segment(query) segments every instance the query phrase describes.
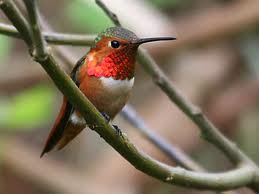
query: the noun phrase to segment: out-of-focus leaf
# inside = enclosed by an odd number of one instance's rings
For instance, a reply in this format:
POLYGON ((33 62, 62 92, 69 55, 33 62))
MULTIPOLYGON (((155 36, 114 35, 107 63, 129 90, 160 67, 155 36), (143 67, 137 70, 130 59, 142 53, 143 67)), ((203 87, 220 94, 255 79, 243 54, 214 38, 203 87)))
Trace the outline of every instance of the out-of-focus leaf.
POLYGON ((4 122, 5 124, 8 119, 9 115, 9 109, 10 105, 9 102, 11 102, 7 99, 2 97, 0 99, 0 126, 3 126, 4 122))
POLYGON ((74 1, 69 1, 66 6, 65 10, 67 14, 68 18, 74 25, 82 30, 93 33, 99 32, 108 27, 113 26, 113 24, 111 21, 105 14, 94 2, 95 1, 83 0, 72 0, 74 1))
MULTIPOLYGON (((3 153, 5 150, 6 141, 8 137, 7 137, 4 135, 3 134, 0 138, 0 168, 2 164, 3 159, 2 154, 3 156, 3 153)), ((1 168, 0 169, 0 175, 1 173, 1 168)), ((1 187, 1 183, 0 185, 1 187)))
POLYGON ((4 146, 6 145, 6 140, 8 139, 8 135, 2 135, 0 138, 0 164, 1 162, 1 158, 2 160, 1 156, 4 150, 4 146))
POLYGON ((51 105, 54 94, 51 88, 41 85, 31 89, 23 92, 15 96, 11 99, 9 101, 6 105, 0 108, 0 112, 3 116, 0 125, 9 129, 30 129, 39 126, 43 124, 47 121, 50 116, 52 112, 51 105))
POLYGON ((259 77, 259 57, 258 53, 259 49, 259 39, 258 35, 253 35, 249 34, 251 35, 246 37, 240 42, 239 46, 241 54, 243 57, 245 61, 247 66, 250 70, 250 72, 254 74, 258 79, 259 77))
POLYGON ((10 38, 6 36, 0 35, 0 52, 1 50, 0 55, 0 62, 6 61, 5 60, 9 53, 11 49, 12 43, 11 39, 10 38))
POLYGON ((258 145, 258 141, 257 143, 259 136, 258 130, 259 122, 258 118, 259 116, 259 112, 258 108, 254 107, 256 108, 250 112, 244 112, 242 116, 239 118, 242 118, 239 123, 239 126, 237 132, 237 137, 238 143, 242 150, 246 153, 255 161, 259 164, 259 158, 258 145))
POLYGON ((190 2, 190 0, 149 0, 148 2, 152 3, 155 6, 159 8, 166 9, 170 8, 174 8, 183 7, 189 4, 190 2))

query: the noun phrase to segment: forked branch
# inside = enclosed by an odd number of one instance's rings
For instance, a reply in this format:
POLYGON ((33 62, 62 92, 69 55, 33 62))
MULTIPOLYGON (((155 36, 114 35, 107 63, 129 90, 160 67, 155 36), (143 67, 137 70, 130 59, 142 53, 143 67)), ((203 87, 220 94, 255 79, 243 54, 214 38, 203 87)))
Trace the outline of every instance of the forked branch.
MULTIPOLYGON (((254 163, 226 138, 207 120, 205 116, 182 96, 173 86, 168 79, 158 67, 151 57, 149 57, 147 53, 141 50, 138 57, 139 61, 143 64, 148 73, 152 76, 154 80, 181 109, 201 128, 203 132, 209 136, 208 140, 215 144, 219 148, 235 163, 239 165, 237 169, 222 173, 206 173, 189 171, 182 168, 175 168, 159 162, 136 148, 128 139, 124 133, 121 137, 117 135, 113 127, 106 122, 98 111, 91 103, 81 92, 70 78, 57 64, 54 58, 47 52, 36 52, 35 58, 42 66, 60 90, 68 99, 83 115, 90 128, 94 130, 135 167, 143 172, 160 180, 166 182, 173 184, 200 189, 223 190, 227 190, 237 188, 243 186, 249 186, 259 193, 258 182, 258 170, 254 163)), ((34 30, 39 27, 36 14, 29 15, 34 18, 30 20, 30 25, 27 25, 28 21, 15 10, 18 10, 12 0, 2 0, 0 5, 6 15, 17 29, 29 47, 33 44, 33 48, 36 48, 36 45, 40 45, 40 49, 45 50, 47 45, 46 41, 42 38, 41 30, 34 30), (25 32, 29 32, 29 38, 25 36, 28 36, 25 32), (32 25, 37 25, 33 30, 32 25), (27 40, 33 40, 31 42, 27 40)), ((29 11, 32 8, 27 7, 29 11)))

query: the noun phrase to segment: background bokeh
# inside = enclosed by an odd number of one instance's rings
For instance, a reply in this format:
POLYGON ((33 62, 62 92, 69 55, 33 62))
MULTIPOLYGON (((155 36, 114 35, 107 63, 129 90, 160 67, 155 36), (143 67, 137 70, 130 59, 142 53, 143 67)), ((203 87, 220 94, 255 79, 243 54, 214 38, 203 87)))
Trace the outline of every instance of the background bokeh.
MULTIPOLYGON (((179 40, 168 43, 163 42, 146 45, 155 59, 177 87, 194 103, 200 106, 217 127, 221 129, 223 133, 236 142, 254 161, 259 162, 258 142, 259 112, 259 35, 258 31, 259 17, 259 0, 254 0, 103 0, 119 17, 122 24, 142 37, 173 35, 179 40)), ((48 133, 52 126, 62 101, 62 96, 41 67, 30 58, 24 43, 20 40, 0 35, 0 176, 0 194, 36 194, 59 193, 66 194, 71 193, 88 194, 142 194, 201 193, 194 190, 186 189, 162 183, 136 170, 93 131, 86 129, 71 143, 63 150, 59 152, 54 151, 40 159, 39 157, 48 133)), ((213 172, 228 170, 232 167, 223 154, 200 138, 199 130, 152 82, 149 77, 138 64, 136 72, 136 82, 131 96, 130 102, 149 125, 159 134, 172 143, 179 146, 203 166, 213 172)), ((113 24, 92 0, 61 0, 55 1, 45 0, 39 1, 41 12, 54 30, 59 32, 89 34, 95 34, 113 24)), ((174 166, 171 161, 124 120, 119 115, 114 122, 122 128, 136 145, 157 159, 174 166)), ((74 63, 90 48, 66 46, 74 63)), ((238 189, 239 193, 252 193, 247 189, 238 189)), ((1 22, 8 22, 1 11, 1 22)), ((60 60, 60 65, 65 68, 65 63, 60 60)), ((20 5, 23 0, 16 0, 20 5)))

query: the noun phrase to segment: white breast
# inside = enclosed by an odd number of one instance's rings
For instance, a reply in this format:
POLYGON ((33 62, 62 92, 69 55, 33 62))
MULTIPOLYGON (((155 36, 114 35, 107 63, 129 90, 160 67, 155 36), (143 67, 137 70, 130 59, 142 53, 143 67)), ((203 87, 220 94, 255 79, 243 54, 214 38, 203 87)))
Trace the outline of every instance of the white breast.
POLYGON ((111 77, 109 78, 103 77, 99 78, 101 79, 103 86, 115 95, 121 95, 123 93, 127 93, 132 89, 134 82, 134 77, 129 80, 130 79, 120 80, 116 80, 111 77))

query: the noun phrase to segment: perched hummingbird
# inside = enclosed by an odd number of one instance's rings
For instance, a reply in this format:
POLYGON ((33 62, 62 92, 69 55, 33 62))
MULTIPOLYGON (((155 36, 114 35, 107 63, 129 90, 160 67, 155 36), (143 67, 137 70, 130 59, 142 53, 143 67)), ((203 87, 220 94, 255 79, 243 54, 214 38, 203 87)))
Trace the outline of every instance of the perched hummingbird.
MULTIPOLYGON (((148 42, 168 40, 176 40, 172 37, 144 38, 140 39, 132 32, 121 27, 111 27, 99 34, 95 40, 93 45, 88 53, 77 62, 70 75, 72 79, 84 94, 104 116, 108 120, 112 120, 123 107, 126 103, 134 83, 134 73, 137 50, 140 45, 148 42)), ((49 135, 43 150, 41 156, 50 151, 55 147, 59 150, 65 146, 83 130, 86 126, 86 122, 79 112, 75 109, 65 96, 63 99, 63 104, 52 129, 49 135)))

